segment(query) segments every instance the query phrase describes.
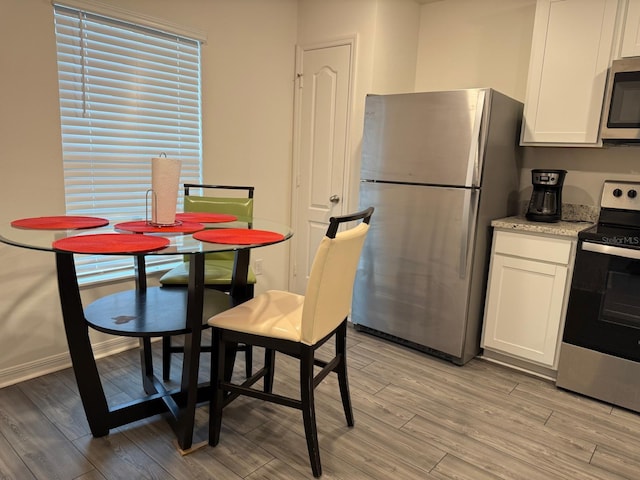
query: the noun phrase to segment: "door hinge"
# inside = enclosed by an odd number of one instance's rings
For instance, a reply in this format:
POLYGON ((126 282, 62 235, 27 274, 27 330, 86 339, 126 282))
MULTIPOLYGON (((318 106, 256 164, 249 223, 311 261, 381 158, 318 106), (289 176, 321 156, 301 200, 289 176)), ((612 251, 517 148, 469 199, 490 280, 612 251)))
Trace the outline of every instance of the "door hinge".
POLYGON ((304 78, 302 73, 297 73, 298 88, 303 88, 303 78, 304 78))

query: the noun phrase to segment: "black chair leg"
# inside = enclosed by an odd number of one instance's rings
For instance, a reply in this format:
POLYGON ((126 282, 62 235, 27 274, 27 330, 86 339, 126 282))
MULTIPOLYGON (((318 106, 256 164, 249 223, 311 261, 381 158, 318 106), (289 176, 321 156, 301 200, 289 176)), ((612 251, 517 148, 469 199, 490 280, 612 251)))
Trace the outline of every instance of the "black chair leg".
POLYGON ((336 368, 343 407, 345 414, 347 425, 351 427, 354 426, 354 421, 349 389, 347 372, 346 357, 346 331, 347 325, 345 320, 338 328, 336 331, 336 355, 340 358, 340 362, 336 368))
POLYGON ((271 349, 265 349, 264 368, 265 368, 264 385, 264 393, 272 393, 273 387, 274 378, 275 356, 275 351, 271 349))
POLYGON ((171 357, 171 336, 166 336, 162 338, 162 362, 163 380, 167 381, 170 379, 171 357))
POLYGON ((226 343, 221 340, 221 332, 214 328, 212 334, 211 375, 211 387, 212 391, 210 404, 209 421, 209 445, 216 446, 219 442, 221 429, 222 413, 224 402, 224 391, 221 384, 224 380, 225 369, 226 343))
POLYGON ((318 478, 322 475, 322 471, 320 459, 315 412, 314 399, 314 352, 312 348, 304 348, 300 360, 300 386, 303 420, 311 467, 314 477, 318 478))
POLYGON ((247 378, 251 377, 252 373, 253 350, 253 349, 251 345, 245 345, 245 364, 246 376, 247 378))

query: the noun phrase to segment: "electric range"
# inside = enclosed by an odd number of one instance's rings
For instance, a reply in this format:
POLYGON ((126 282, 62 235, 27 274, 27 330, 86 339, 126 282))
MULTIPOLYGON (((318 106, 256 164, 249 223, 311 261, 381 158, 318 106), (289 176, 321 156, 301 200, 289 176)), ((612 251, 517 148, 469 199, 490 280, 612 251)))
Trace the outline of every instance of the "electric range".
POLYGON ((579 233, 577 250, 558 367, 557 386, 640 412, 640 182, 606 180, 603 186, 599 217, 596 225, 579 233))

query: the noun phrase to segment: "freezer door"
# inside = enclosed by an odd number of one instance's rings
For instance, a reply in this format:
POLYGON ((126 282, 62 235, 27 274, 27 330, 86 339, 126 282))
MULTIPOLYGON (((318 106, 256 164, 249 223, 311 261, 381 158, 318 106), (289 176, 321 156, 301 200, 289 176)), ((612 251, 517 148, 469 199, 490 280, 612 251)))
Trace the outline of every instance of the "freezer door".
POLYGON ((467 321, 470 277, 472 273, 469 266, 473 254, 472 241, 479 194, 477 190, 455 188, 373 183, 361 183, 361 205, 375 206, 375 214, 364 248, 355 284, 351 318, 353 322, 456 357, 462 357, 467 321))
POLYGON ((364 130, 363 135, 361 179, 404 182, 437 185, 466 186, 480 186, 482 127, 484 104, 488 101, 489 89, 472 89, 444 92, 433 92, 385 95, 368 95, 366 101, 364 130))

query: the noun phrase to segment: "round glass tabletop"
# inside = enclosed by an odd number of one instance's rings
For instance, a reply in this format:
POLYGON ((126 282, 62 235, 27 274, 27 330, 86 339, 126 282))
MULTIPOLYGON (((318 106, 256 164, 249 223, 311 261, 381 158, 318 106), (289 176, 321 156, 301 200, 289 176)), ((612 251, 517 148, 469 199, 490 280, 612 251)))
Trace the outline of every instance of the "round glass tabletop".
MULTIPOLYGON (((263 219, 255 218, 250 223, 239 220, 221 223, 205 223, 203 232, 211 230, 221 230, 234 229, 236 243, 217 243, 214 235, 197 235, 204 240, 198 240, 193 233, 176 232, 174 228, 167 228, 165 232, 161 226, 154 232, 135 233, 137 235, 146 235, 166 238, 169 242, 166 247, 143 252, 127 250, 126 244, 121 252, 115 251, 112 244, 103 252, 91 250, 93 254, 126 255, 138 254, 151 255, 165 255, 218 252, 239 250, 275 244, 289 239, 292 235, 292 231, 288 225, 263 219), (273 233, 271 235, 253 235, 250 230, 256 230, 273 233), (242 232, 248 232, 244 238, 242 232)), ((15 226, 10 222, 0 223, 0 242, 24 248, 46 251, 70 251, 65 249, 54 248, 55 241, 59 245, 67 245, 76 243, 62 240, 70 238, 90 235, 95 237, 105 234, 116 234, 131 235, 131 232, 115 228, 120 221, 114 221, 105 226, 74 229, 34 228, 24 227, 19 223, 15 226)), ((140 219, 131 219, 131 221, 140 221, 140 219)))

